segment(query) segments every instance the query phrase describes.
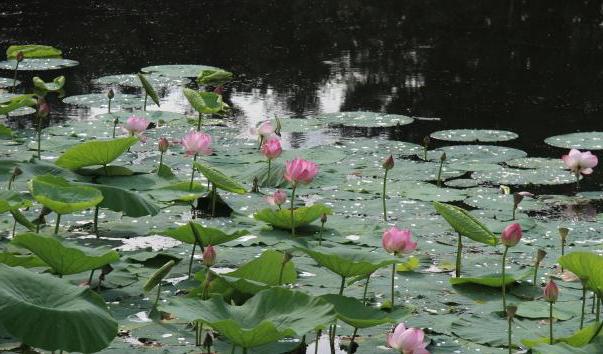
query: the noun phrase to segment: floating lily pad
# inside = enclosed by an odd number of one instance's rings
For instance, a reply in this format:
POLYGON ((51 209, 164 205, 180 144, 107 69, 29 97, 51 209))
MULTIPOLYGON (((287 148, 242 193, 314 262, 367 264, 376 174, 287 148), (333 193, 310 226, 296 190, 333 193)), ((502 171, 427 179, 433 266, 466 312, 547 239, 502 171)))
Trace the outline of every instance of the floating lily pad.
POLYGON ((560 158, 552 159, 554 158, 530 157, 523 158, 515 159, 504 162, 505 164, 511 167, 518 168, 530 169, 549 168, 555 168, 564 169, 566 168, 563 162, 560 158))
POLYGON ((452 130, 444 130, 435 132, 429 135, 435 139, 447 141, 468 142, 499 142, 512 140, 518 138, 517 134, 509 131, 481 129, 454 129, 452 130))
POLYGON ((453 146, 448 146, 428 151, 428 160, 435 161, 440 161, 443 152, 445 152, 447 157, 447 164, 456 163, 499 163, 518 158, 524 157, 527 155, 524 151, 512 148, 493 145, 457 145, 453 146))
MULTIPOLYGON (((92 94, 86 94, 71 96, 64 98, 63 103, 68 104, 84 107, 104 108, 108 107, 108 99, 106 95, 107 94, 96 93, 92 94)), ((144 98, 138 95, 124 94, 115 94, 114 98, 111 101, 111 107, 115 109, 122 108, 141 108, 144 104, 144 98)))
POLYGON ((324 124, 320 121, 316 119, 308 118, 280 118, 281 128, 281 132, 294 133, 311 132, 319 130, 324 128, 324 124))
POLYGON ((241 266, 236 270, 225 275, 232 277, 240 278, 257 282, 272 286, 277 286, 283 284, 294 284, 297 279, 297 275, 294 264, 291 260, 284 265, 282 275, 280 270, 284 259, 284 254, 274 250, 265 250, 260 256, 241 266))
POLYGON ((312 249, 302 248, 297 248, 314 259, 316 262, 342 277, 348 278, 358 276, 364 276, 372 273, 381 268, 402 261, 398 258, 395 258, 385 253, 381 253, 369 252, 361 250, 316 248, 312 249))
POLYGON ((30 107, 20 107, 22 108, 18 108, 8 113, 8 117, 15 117, 29 115, 33 114, 37 111, 36 110, 30 107))
MULTIPOLYGON (((64 69, 72 67, 79 65, 79 62, 74 60, 54 58, 36 58, 28 59, 26 58, 19 64, 18 71, 36 71, 57 70, 64 69)), ((8 60, 0 62, 0 69, 6 70, 10 70, 14 71, 16 64, 16 60, 8 60)))
POLYGON ((358 299, 334 294, 327 294, 320 297, 333 305, 339 319, 351 326, 357 328, 366 328, 388 323, 395 323, 400 321, 404 317, 410 314, 409 309, 402 309, 402 311, 396 311, 392 313, 385 312, 377 309, 365 306, 358 299))
MULTIPOLYGON (((117 85, 127 87, 131 87, 142 88, 142 85, 136 74, 120 74, 114 75, 105 76, 92 80, 92 83, 99 85, 117 85)), ((170 77, 168 76, 151 74, 146 76, 147 80, 155 87, 182 86, 189 84, 192 80, 182 77, 170 77)))
POLYGON ((436 201, 445 202, 460 201, 466 199, 466 194, 461 190, 452 188, 438 187, 430 183, 409 181, 404 183, 397 183, 392 187, 399 190, 402 197, 424 201, 436 201))
POLYGON ((356 111, 358 112, 348 112, 328 113, 312 117, 310 117, 330 126, 370 127, 390 127, 400 125, 406 125, 411 123, 415 120, 413 118, 401 115, 372 112, 356 111))
POLYGON ((142 72, 151 74, 152 73, 159 75, 171 77, 182 78, 195 78, 204 70, 217 70, 218 68, 210 66, 202 65, 176 64, 172 65, 161 65, 151 66, 145 67, 141 69, 142 72))
POLYGON ((120 122, 126 122, 129 117, 134 116, 140 117, 144 117, 153 122, 160 122, 162 121, 167 122, 180 119, 184 120, 188 117, 179 113, 164 111, 144 111, 136 110, 131 112, 129 111, 118 111, 109 113, 105 113, 95 116, 95 118, 109 122, 112 124, 116 117, 120 122))
POLYGON ((37 176, 32 179, 30 183, 30 191, 35 200, 59 214, 67 214, 92 207, 100 203, 103 199, 102 193, 97 189, 92 187, 72 184, 61 177, 48 175, 37 176))
POLYGON ((76 145, 70 148, 57 159, 56 164, 58 166, 73 170, 91 166, 105 166, 116 159, 130 147, 140 140, 135 137, 128 137, 109 140, 90 141, 76 145))
POLYGON ((529 277, 534 273, 531 270, 522 274, 505 274, 504 281, 503 280, 502 274, 498 273, 489 274, 485 274, 480 276, 474 277, 448 278, 451 285, 474 284, 483 285, 483 286, 499 288, 502 287, 503 283, 507 286, 519 280, 525 279, 529 277))
POLYGON ((496 171, 481 171, 475 172, 470 176, 480 182, 486 182, 499 185, 525 185, 529 184, 540 185, 554 185, 574 183, 576 182, 575 176, 569 172, 558 168, 519 169, 508 168, 504 168, 496 171))
MULTIPOLYGON (((292 227, 290 210, 284 209, 275 209, 267 208, 259 211, 253 216, 258 220, 263 221, 277 228, 290 230, 292 227)), ((307 207, 299 207, 294 210, 294 226, 297 228, 307 225, 319 219, 324 214, 331 214, 332 212, 330 208, 321 204, 317 204, 307 207)))
POLYGON ((12 45, 8 47, 6 51, 6 55, 8 59, 16 59, 17 55, 21 54, 25 58, 62 58, 62 52, 60 49, 50 46, 46 45, 32 44, 27 44, 25 45, 12 45))
POLYGON ((479 185, 479 184, 476 180, 472 179, 452 179, 454 180, 449 180, 444 183, 446 186, 456 188, 466 188, 475 187, 479 185))
POLYGON ((552 146, 569 149, 571 148, 589 150, 603 150, 603 132, 594 131, 592 132, 587 132, 573 133, 555 136, 545 139, 545 143, 552 146))
POLYGON ((353 137, 355 138, 345 139, 342 143, 344 150, 348 155, 351 154, 355 156, 378 156, 384 160, 389 155, 393 155, 394 157, 405 156, 412 156, 423 152, 424 148, 417 144, 402 141, 390 140, 384 140, 373 138, 367 138, 353 137))
POLYGON ((165 235, 186 243, 193 244, 200 241, 204 247, 211 245, 216 246, 231 241, 235 240, 249 233, 247 230, 237 230, 231 233, 227 233, 219 229, 209 227, 205 227, 196 223, 192 223, 192 225, 195 229, 196 233, 199 237, 198 241, 191 227, 191 223, 189 223, 174 229, 168 229, 160 232, 161 235, 165 235))
MULTIPOLYGON (((9 88, 13 86, 13 79, 11 78, 6 78, 0 77, 0 88, 9 88)), ((15 84, 17 86, 21 84, 21 81, 17 80, 16 79, 15 84)))

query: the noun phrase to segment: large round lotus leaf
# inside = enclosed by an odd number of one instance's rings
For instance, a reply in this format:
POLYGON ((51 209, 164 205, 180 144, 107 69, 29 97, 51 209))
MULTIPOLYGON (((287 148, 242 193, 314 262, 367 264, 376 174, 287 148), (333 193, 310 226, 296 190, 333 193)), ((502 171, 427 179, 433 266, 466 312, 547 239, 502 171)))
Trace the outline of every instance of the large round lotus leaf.
POLYGON ((553 159, 553 158, 528 157, 510 160, 505 162, 505 164, 511 167, 518 168, 530 169, 547 168, 555 168, 564 169, 566 168, 563 162, 560 158, 553 159))
POLYGON ((343 140, 342 144, 346 152, 355 156, 365 156, 378 157, 384 159, 391 154, 395 157, 404 156, 410 156, 422 153, 424 148, 422 146, 412 143, 402 141, 377 139, 373 138, 352 138, 343 140))
POLYGON ((193 201, 202 196, 208 190, 205 186, 199 183, 194 182, 192 190, 190 188, 190 182, 186 181, 187 182, 176 182, 172 184, 153 189, 147 193, 154 199, 162 202, 175 201, 182 201, 187 202, 193 201))
POLYGON ((7 59, 16 59, 19 54, 23 56, 23 58, 62 58, 62 52, 60 49, 50 46, 46 45, 34 44, 26 44, 24 45, 12 45, 7 48, 6 53, 7 59))
POLYGON ((118 324, 110 315, 102 298, 88 287, 80 287, 74 286, 67 281, 48 274, 38 274, 19 267, 13 268, 0 264, 0 325, 11 335, 28 345, 49 351, 62 350, 73 352, 91 353, 99 351, 108 346, 117 334, 118 324))
POLYGON ((312 117, 312 118, 330 126, 370 127, 390 127, 398 125, 406 125, 411 123, 415 120, 413 118, 401 115, 375 112, 356 111, 354 112, 348 112, 328 113, 312 117))
POLYGON ((471 177, 481 182, 486 182, 494 184, 513 185, 525 185, 529 184, 542 185, 553 185, 575 183, 576 181, 575 176, 569 172, 558 168, 521 169, 505 168, 497 171, 482 171, 474 172, 471 177))
MULTIPOLYGON (((284 229, 292 229, 292 224, 290 211, 284 208, 280 209, 275 209, 267 208, 259 211, 253 216, 258 220, 263 221, 277 228, 284 229)), ((296 208, 293 213, 294 215, 294 226, 297 228, 307 225, 319 219, 324 214, 331 214, 332 212, 330 208, 321 204, 316 204, 311 206, 296 208)))
POLYGON ((333 294, 328 294, 320 296, 320 297, 334 306, 338 318, 352 327, 361 328, 367 328, 377 326, 382 324, 399 322, 401 318, 410 314, 410 310, 406 309, 392 313, 382 311, 375 308, 367 307, 357 299, 349 297, 333 294))
POLYGON ((151 66, 145 67, 141 69, 142 72, 150 74, 154 74, 171 77, 182 78, 195 78, 204 70, 214 70, 219 69, 211 66, 201 65, 177 64, 172 65, 161 65, 151 66))
POLYGON ((47 207, 58 214, 67 214, 86 209, 94 206, 100 203, 103 199, 102 193, 96 188, 85 186, 72 184, 61 177, 48 175, 34 177, 30 182, 30 191, 35 200, 47 207))
POLYGON ((601 296, 603 293, 603 273, 601 270, 603 267, 603 256, 590 252, 572 252, 561 257, 559 260, 561 266, 577 275, 580 279, 584 279, 589 289, 599 293, 601 296))
MULTIPOLYGON (((353 164, 353 159, 347 159, 341 162, 342 167, 345 168, 343 172, 347 172, 349 185, 356 185, 371 191, 379 192, 382 188, 384 171, 381 160, 367 158, 361 166, 358 162, 355 166, 349 166, 353 164)), ((439 173, 440 163, 406 160, 396 160, 394 167, 388 173, 388 185, 393 181, 436 181, 439 173)), ((444 165, 442 169, 441 178, 443 180, 459 177, 467 172, 455 170, 449 166, 444 165)))
POLYGON ((500 234, 506 226, 507 226, 511 223, 519 223, 524 232, 535 228, 536 224, 535 220, 523 214, 516 213, 516 219, 512 221, 512 212, 509 210, 480 210, 478 209, 470 211, 470 214, 476 217, 491 231, 496 234, 500 234))
POLYGON ((498 163, 513 159, 525 157, 527 155, 524 151, 516 149, 492 145, 457 145, 453 146, 448 146, 428 151, 428 159, 432 161, 440 161, 443 152, 446 152, 447 163, 498 163))
POLYGON ((321 299, 313 297, 301 292, 278 288, 271 288, 258 293, 244 304, 240 306, 226 304, 221 296, 212 297, 209 301, 202 301, 192 298, 178 298, 171 300, 168 304, 158 306, 161 311, 170 313, 183 320, 190 321, 201 321, 220 333, 235 345, 245 348, 251 348, 277 341, 285 337, 299 336, 322 327, 335 320, 335 313, 332 305, 321 299))
POLYGON ((446 186, 456 188, 466 188, 475 187, 479 185, 479 184, 476 180, 472 179, 452 179, 454 180, 449 180, 444 183, 446 186))
MULTIPOLYGON (((142 88, 141 82, 136 74, 119 74, 117 75, 113 75, 105 76, 92 80, 92 84, 103 85, 118 85, 128 87, 142 88)), ((145 77, 153 87, 182 86, 189 84, 192 80, 181 77, 172 77, 152 74, 145 77)))
MULTIPOLYGON (((18 71, 34 71, 57 70, 72 67, 79 65, 79 62, 74 60, 54 58, 34 58, 30 59, 25 59, 19 64, 18 71)), ((0 69, 7 70, 14 70, 16 65, 16 60, 9 60, 0 62, 0 69)))
MULTIPOLYGON (((9 88, 13 86, 13 79, 11 78, 6 78, 0 77, 0 88, 9 88)), ((17 85, 17 86, 21 84, 21 81, 17 80, 16 79, 15 85, 17 85)))
POLYGON ((391 256, 383 251, 371 252, 364 250, 357 250, 336 248, 330 249, 324 247, 315 249, 301 248, 297 248, 314 259, 316 262, 342 277, 347 277, 364 276, 372 273, 379 269, 392 264, 401 262, 401 259, 391 256))
POLYGON ((137 137, 128 137, 109 140, 90 141, 76 145, 70 148, 57 159, 56 164, 58 166, 73 170, 79 169, 83 167, 94 166, 103 166, 107 165, 116 159, 130 147, 139 141, 137 137))
MULTIPOLYGON (((483 315, 476 315, 464 316, 456 319, 449 328, 454 335, 472 342, 487 345, 490 347, 506 347, 508 344, 507 332, 505 329, 508 324, 507 319, 494 313, 483 315)), ((533 321, 523 320, 516 318, 513 321, 513 344, 518 346, 521 339, 532 338, 536 338, 547 334, 547 326, 536 326, 533 321)))
POLYGON ((195 162, 194 165, 195 169, 201 172, 212 184, 212 186, 222 190, 238 194, 245 194, 246 190, 239 182, 228 176, 223 173, 215 168, 206 164, 195 162))
MULTIPOLYGON (((511 212, 514 204, 514 197, 510 194, 502 194, 498 192, 498 189, 494 188, 472 188, 465 191, 471 196, 463 201, 464 203, 473 207, 483 209, 507 211, 511 212)), ((529 211, 545 209, 547 207, 536 199, 529 197, 525 197, 518 206, 518 211, 529 211)))
POLYGON ((469 142, 498 142, 516 139, 518 135, 509 131, 481 129, 454 129, 450 130, 444 130, 435 132, 429 135, 433 138, 446 141, 469 142))
POLYGON ((230 277, 234 277, 261 283, 272 286, 278 286, 282 284, 294 284, 297 279, 297 274, 295 270, 295 266, 292 261, 288 261, 284 266, 281 275, 281 268, 285 255, 281 252, 274 250, 265 250, 258 258, 254 258, 250 261, 242 265, 237 270, 224 274, 230 277))
POLYGON ((443 187, 437 187, 436 185, 424 182, 414 181, 409 181, 405 182, 394 183, 390 188, 399 191, 401 196, 406 198, 419 200, 428 202, 433 201, 448 202, 465 200, 466 196, 465 191, 456 189, 443 187))
POLYGON ((281 132, 297 133, 306 132, 310 132, 319 130, 325 127, 324 126, 323 123, 318 120, 310 118, 300 119, 302 118, 284 118, 280 119, 281 127, 281 132))
POLYGON ((456 170, 463 171, 472 171, 470 172, 479 171, 494 171, 499 170, 503 167, 501 165, 490 163, 479 163, 471 162, 467 163, 461 162, 456 162, 449 164, 447 164, 449 168, 452 168, 456 170))
POLYGON ((127 111, 116 111, 118 112, 105 113, 95 116, 95 118, 105 121, 110 122, 112 127, 114 119, 117 118, 121 124, 125 123, 129 117, 134 116, 140 117, 144 117, 153 122, 158 122, 163 121, 168 122, 173 120, 184 119, 188 117, 179 113, 164 111, 137 111, 139 110, 131 112, 127 111))
POLYGON ((572 148, 588 150, 603 150, 603 132, 597 131, 587 132, 573 133, 555 136, 545 139, 545 143, 552 146, 563 148, 572 148))
POLYGON ((36 112, 36 110, 30 107, 23 107, 16 109, 8 113, 8 117, 12 117, 23 116, 32 114, 36 112))
MULTIPOLYGON (((93 94, 86 94, 70 96, 63 99, 64 103, 83 107, 106 108, 108 107, 108 99, 106 94, 102 93, 95 93, 93 94)), ((138 95, 126 94, 115 94, 114 98, 111 101, 111 105, 112 109, 127 108, 141 108, 144 104, 144 98, 138 95)))
POLYGON ((80 185, 87 186, 98 189, 102 193, 103 197, 102 202, 98 204, 98 207, 109 209, 116 212, 122 212, 123 216, 136 217, 140 217, 148 215, 157 215, 160 211, 159 207, 148 200, 140 194, 136 192, 112 186, 88 183, 76 183, 76 185, 80 185))
POLYGON ((196 223, 189 223, 177 228, 170 228, 159 233, 159 234, 171 237, 178 240, 189 244, 200 243, 205 247, 211 245, 216 246, 231 241, 235 240, 249 233, 247 230, 238 230, 229 234, 219 229, 209 227, 205 227, 196 223), (196 229, 193 231, 192 226, 196 229), (197 235, 199 239, 197 241, 197 235))
POLYGON ((12 191, 0 191, 0 213, 2 213, 15 209, 27 207, 31 205, 31 201, 22 197, 19 193, 12 191))
POLYGON ((34 233, 24 233, 16 236, 12 241, 14 245, 28 249, 51 267, 54 273, 62 275, 76 274, 94 269, 98 269, 105 265, 115 262, 119 260, 119 255, 116 251, 105 248, 94 249, 68 244, 62 243, 58 238, 34 233))

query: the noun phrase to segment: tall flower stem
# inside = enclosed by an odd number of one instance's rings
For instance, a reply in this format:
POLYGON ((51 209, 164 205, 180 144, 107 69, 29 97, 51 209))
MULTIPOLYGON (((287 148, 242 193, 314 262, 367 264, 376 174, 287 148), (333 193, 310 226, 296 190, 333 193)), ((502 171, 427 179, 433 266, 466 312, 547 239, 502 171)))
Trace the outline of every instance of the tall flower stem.
POLYGON ((536 262, 534 267, 533 284, 535 286, 537 286, 537 278, 539 266, 540 265, 539 262, 536 262))
POLYGON ((296 184, 294 184, 292 188, 291 202, 290 212, 291 226, 292 236, 295 236, 295 227, 294 208, 294 204, 296 188, 296 184))
MULTIPOLYGON (((358 329, 359 328, 355 327, 348 348, 348 352, 349 354, 353 353, 355 340, 356 334, 357 336, 358 329)), ((365 283, 363 294, 362 302, 366 307, 366 297, 371 274, 369 274, 365 283)))
POLYGON ((161 171, 163 162, 163 157, 164 153, 162 151, 160 154, 160 158, 159 165, 158 174, 161 171))
POLYGON ((160 282, 157 286, 157 291, 156 298, 152 307, 151 311, 152 311, 156 308, 160 298, 161 286, 160 282))
POLYGON ((148 95, 146 92, 145 95, 144 100, 143 111, 147 111, 146 110, 148 95))
POLYGON ((505 249, 503 253, 502 264, 502 297, 503 309, 503 313, 505 312, 507 307, 506 304, 506 281, 505 277, 506 269, 505 270, 506 263, 506 258, 509 247, 505 245, 505 249))
POLYGON ((93 231, 97 238, 99 237, 98 232, 98 221, 99 207, 98 204, 95 208, 93 222, 93 231))
POLYGON ((393 312, 394 306, 394 294, 395 280, 396 268, 396 264, 395 262, 392 266, 391 285, 391 308, 393 312))
MULTIPOLYGON (((108 112, 110 115, 111 111, 111 103, 112 99, 110 97, 108 100, 108 112)), ((114 127, 114 132, 113 136, 115 136, 115 129, 114 127)), ((117 124, 116 122, 115 125, 117 124)))
POLYGON ((550 304, 549 309, 549 344, 552 345, 553 343, 553 303, 552 301, 548 304, 550 304))
POLYGON ((200 131, 201 130, 202 122, 202 113, 199 113, 198 118, 197 131, 200 131))
MULTIPOLYGON (((336 322, 332 325, 331 326, 332 330, 330 332, 330 344, 331 354, 335 354, 335 346, 336 330, 337 322, 336 322)), ((345 281, 346 277, 342 275, 341 279, 341 282, 339 291, 338 295, 342 296, 345 285, 345 281)))
POLYGON ((18 60, 17 59, 16 64, 14 71, 13 83, 12 88, 12 92, 15 92, 16 90, 16 85, 18 69, 20 61, 18 60))
POLYGON ((388 222, 387 221, 386 199, 386 188, 388 171, 389 170, 385 169, 383 184, 383 188, 382 199, 383 207, 384 221, 388 222))
POLYGON ((217 194, 217 188, 215 184, 213 184, 212 187, 212 199, 211 216, 214 217, 215 215, 216 206, 217 194))
POLYGON ((192 170, 190 182, 189 187, 189 192, 192 191, 193 187, 194 176, 195 172, 195 168, 194 163, 196 162, 197 158, 197 154, 195 154, 193 159, 192 170))
POLYGON ((508 321, 508 353, 511 354, 512 354, 512 318, 509 318, 508 321))
POLYGON ((42 117, 38 116, 37 133, 37 148, 38 152, 37 156, 40 161, 41 159, 41 140, 42 122, 42 117))
POLYGON ((271 159, 268 159, 268 165, 267 182, 270 187, 271 173, 271 159))
POLYGON ((462 247, 463 249, 462 241, 462 237, 460 233, 458 233, 457 248, 456 262, 455 273, 455 277, 459 278, 460 277, 461 269, 462 247))
POLYGON ((585 316, 586 295, 586 287, 584 282, 582 282, 582 303, 581 312, 580 329, 584 328, 583 327, 585 316))
POLYGON ((322 330, 318 329, 316 332, 316 336, 315 345, 314 354, 318 354, 318 350, 320 338, 322 333, 322 330))
POLYGON ((193 247, 189 263, 188 272, 188 276, 190 279, 192 272, 192 268, 194 257, 194 256, 196 249, 196 244, 197 246, 196 240, 193 244, 193 247))
POLYGON ((59 226, 60 224, 61 214, 57 214, 56 222, 54 232, 55 235, 58 234, 59 226))
POLYGON ((437 186, 440 187, 442 186, 442 182, 441 177, 443 168, 444 160, 446 159, 441 159, 438 172, 437 179, 437 186))
POLYGON ((575 174, 576 180, 576 189, 579 190, 580 188, 580 173, 578 170, 575 174))

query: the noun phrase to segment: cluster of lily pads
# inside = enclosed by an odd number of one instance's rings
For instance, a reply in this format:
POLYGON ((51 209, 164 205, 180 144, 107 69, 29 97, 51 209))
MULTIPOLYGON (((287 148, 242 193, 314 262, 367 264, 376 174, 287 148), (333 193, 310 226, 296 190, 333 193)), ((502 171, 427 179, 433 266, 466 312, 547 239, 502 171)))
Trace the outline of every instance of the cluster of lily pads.
POLYGON ((571 150, 564 158, 528 157, 525 152, 498 144, 518 138, 514 132, 495 130, 437 130, 420 143, 342 136, 340 128, 375 131, 404 129, 416 119, 402 115, 371 112, 339 112, 306 117, 268 119, 248 129, 232 119, 237 109, 226 103, 234 74, 219 68, 200 65, 161 65, 142 68, 139 73, 107 76, 93 80, 99 92, 63 98, 64 75, 48 83, 33 76, 34 93, 18 93, 20 83, 30 71, 68 68, 77 64, 52 46, 11 46, 0 68, 14 73, 14 78, 0 80, 9 92, 0 94, 0 144, 0 348, 75 352, 132 351, 156 346, 174 352, 230 353, 238 348, 244 353, 408 353, 509 352, 524 348, 536 353, 599 353, 603 344, 600 315, 603 296, 602 214, 588 211, 603 199, 603 192, 583 190, 578 182, 598 165, 595 155, 577 150, 603 150, 603 132, 575 133, 546 139, 547 144, 571 150), (50 123, 53 111, 45 97, 56 93, 64 104, 82 108, 84 119, 50 123), (573 195, 538 194, 541 185, 577 184, 573 195), (318 131, 330 137, 318 143, 291 141, 318 131), (182 104, 164 100, 170 89, 182 95, 182 104), (14 121, 32 119, 32 128, 14 129, 14 121))

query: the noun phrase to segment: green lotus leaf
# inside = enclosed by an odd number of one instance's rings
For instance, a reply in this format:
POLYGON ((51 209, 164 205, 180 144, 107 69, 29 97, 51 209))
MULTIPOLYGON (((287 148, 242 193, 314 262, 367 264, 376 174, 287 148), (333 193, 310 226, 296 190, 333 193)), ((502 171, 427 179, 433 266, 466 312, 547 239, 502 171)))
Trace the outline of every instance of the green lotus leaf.
POLYGON ((6 51, 7 59, 15 59, 18 53, 22 52, 24 58, 62 58, 62 51, 58 49, 51 46, 34 44, 28 45, 12 45, 8 47, 6 51))
POLYGON ((31 231, 35 230, 36 229, 36 225, 35 225, 24 215, 18 210, 20 209, 11 209, 10 212, 17 223, 24 226, 30 230, 31 231))
POLYGON ((137 75, 141 83, 143 88, 148 96, 150 97, 157 106, 160 106, 159 96, 147 78, 143 74, 139 73, 137 75))
POLYGON ((27 207, 31 205, 31 200, 23 199, 19 193, 12 191, 0 191, 0 213, 2 213, 16 209, 23 208, 27 207))
POLYGON ((11 267, 22 267, 26 268, 41 267, 47 267, 46 263, 36 256, 25 256, 17 254, 14 254, 6 252, 2 252, 0 255, 0 263, 7 265, 11 267))
MULTIPOLYGON (((84 94, 66 97, 63 99, 63 103, 80 107, 101 108, 108 108, 108 99, 106 94, 102 93, 91 93, 89 94, 84 94)), ((111 101, 111 109, 142 108, 144 104, 144 98, 138 95, 128 94, 121 94, 116 94, 111 101)))
POLYGON ((590 289, 596 292, 600 295, 603 295, 603 272, 601 271, 603 268, 603 256, 601 256, 591 252, 572 252, 572 253, 562 256, 558 260, 561 267, 570 271, 577 275, 586 285, 590 289))
POLYGON ((5 115, 16 110, 20 108, 27 107, 31 107, 37 105, 37 100, 32 96, 34 95, 23 95, 11 97, 9 100, 4 101, 0 103, 0 115, 5 115))
POLYGON ((61 90, 65 84, 66 80, 64 76, 60 76, 55 78, 51 83, 47 83, 45 82, 40 78, 36 76, 37 77, 33 77, 33 81, 34 87, 42 91, 49 92, 57 92, 61 90))
POLYGON ((222 96, 212 92, 202 92, 187 88, 184 88, 183 91, 184 95, 187 99, 191 105, 197 112, 205 114, 215 114, 223 112, 228 106, 222 100, 222 96))
MULTIPOLYGON (((239 267, 237 270, 224 274, 224 275, 232 277, 241 278, 273 286, 280 285, 279 283, 280 271, 284 256, 282 252, 271 250, 266 250, 257 258, 255 258, 239 267)), ((291 284, 296 282, 297 276, 293 262, 290 260, 284 265, 281 284, 291 284)))
MULTIPOLYGON (((73 67, 79 65, 78 61, 66 59, 56 58, 26 58, 19 64, 18 69, 20 71, 36 71, 59 70, 68 68, 73 67)), ((0 69, 5 70, 15 70, 16 64, 16 60, 13 59, 0 62, 0 69)))
MULTIPOLYGON (((99 85, 116 85, 128 87, 144 88, 137 74, 117 74, 115 75, 110 75, 97 78, 92 80, 92 83, 99 85)), ((172 77, 153 74, 149 74, 144 76, 150 84, 154 87, 183 86, 189 84, 191 80, 184 78, 172 77)))
POLYGON ((216 86, 225 84, 231 80, 233 76, 233 73, 227 71, 222 69, 217 68, 215 69, 208 69, 202 70, 196 80, 198 84, 203 85, 212 85, 216 86))
POLYGON ((111 316, 102 298, 87 287, 75 287, 67 281, 48 274, 38 274, 19 267, 12 268, 0 263, 0 325, 11 335, 28 345, 49 351, 61 350, 88 353, 97 352, 108 346, 117 334, 118 324, 111 316))
POLYGON ((518 138, 517 134, 509 131, 482 129, 453 129, 451 130, 444 130, 431 133, 430 136, 435 139, 447 141, 466 142, 499 142, 512 140, 518 138))
POLYGON ((98 189, 91 187, 73 184, 69 182, 61 177, 48 175, 34 177, 29 184, 32 195, 34 199, 58 214, 67 214, 92 207, 100 203, 103 199, 103 195, 98 189))
POLYGON ((84 183, 75 183, 75 185, 87 186, 98 189, 103 194, 103 199, 98 205, 99 207, 122 213, 126 216, 133 217, 139 217, 149 215, 157 215, 160 210, 159 206, 155 205, 140 194, 136 192, 108 185, 84 183))
POLYGON ((149 66, 141 69, 142 72, 146 73, 150 73, 163 76, 182 78, 194 78, 198 76, 201 71, 206 70, 216 70, 219 69, 211 66, 202 65, 180 64, 172 64, 168 65, 161 65, 149 66))
POLYGON ((571 148, 589 150, 603 150, 603 131, 593 131, 591 132, 582 132, 559 135, 547 138, 544 141, 546 144, 557 147, 571 149, 571 148))
MULTIPOLYGON (((588 344, 591 340, 594 335, 598 326, 596 323, 589 326, 587 326, 577 331, 570 336, 564 337, 554 338, 555 343, 564 343, 570 346, 575 347, 582 347, 588 344)), ((533 348, 545 344, 549 344, 550 337, 541 337, 534 339, 526 339, 522 340, 522 344, 529 348, 533 348)), ((603 340, 603 332, 599 335, 603 340)), ((556 309, 554 308, 554 313, 556 309)), ((548 314, 546 317, 548 318, 548 314)))
POLYGON ((68 149, 57 159, 56 164, 58 166, 73 170, 89 166, 102 166, 107 165, 116 159, 139 140, 135 137, 127 137, 108 140, 95 140, 82 143, 74 146, 68 149))
POLYGON ((170 313, 183 320, 190 321, 201 321, 220 333, 235 345, 245 348, 252 348, 271 343, 286 337, 300 336, 316 329, 323 328, 336 318, 333 306, 322 299, 311 296, 301 292, 278 288, 272 288, 261 291, 241 306, 228 305, 220 296, 215 296, 205 302, 192 298, 177 298, 172 300, 167 304, 159 306, 159 310, 170 313))
MULTIPOLYGON (((475 284, 490 287, 500 288, 503 284, 502 274, 498 273, 493 273, 491 274, 485 274, 480 276, 472 277, 449 278, 449 283, 452 285, 475 284)), ((511 274, 507 273, 505 274, 504 283, 507 286, 517 281, 525 279, 530 277, 534 272, 530 270, 521 274, 511 274)))
POLYGON ((194 227, 198 235, 203 246, 213 245, 213 246, 225 243, 236 239, 249 233, 247 230, 238 230, 229 234, 216 228, 206 227, 196 223, 188 223, 188 224, 175 228, 168 229, 161 232, 158 234, 170 237, 189 244, 194 244, 196 239, 192 229, 191 230, 191 225, 194 227))
POLYGON ((149 292, 154 289, 158 285, 159 285, 163 278, 165 278, 170 272, 176 263, 174 260, 170 260, 167 262, 154 273, 151 276, 144 285, 143 290, 145 292, 149 292))
MULTIPOLYGON (((518 304, 516 315, 520 317, 534 319, 549 319, 549 303, 542 301, 525 301, 518 304)), ((565 305, 563 306, 554 306, 553 311, 553 317, 560 321, 565 321, 570 319, 576 316, 577 312, 572 310, 580 310, 578 309, 573 309, 565 305)))
MULTIPOLYGON (((255 219, 265 222, 276 228, 285 229, 292 229, 290 209, 275 209, 267 208, 259 211, 254 215, 255 219)), ((319 219, 323 214, 332 215, 332 209, 322 204, 316 204, 308 207, 299 207, 294 210, 294 222, 296 228, 307 225, 319 219)))
MULTIPOLYGON (((13 78, 4 78, 0 77, 0 88, 12 88, 13 86, 13 78)), ((17 80, 14 82, 15 86, 19 86, 21 84, 21 80, 17 80)))
POLYGON ((232 178, 226 175, 220 171, 208 165, 195 162, 194 167, 199 171, 215 186, 219 189, 238 194, 245 194, 247 191, 242 185, 232 178))
POLYGON ((437 202, 432 203, 437 212, 450 224, 455 231, 477 242, 478 242, 494 246, 498 244, 498 238, 484 225, 480 221, 465 210, 459 207, 448 204, 437 202))
POLYGON ((194 182, 192 190, 190 190, 190 182, 178 182, 170 185, 160 187, 148 192, 149 195, 154 199, 161 201, 181 201, 186 202, 195 200, 204 194, 208 190, 205 186, 199 183, 194 182))
POLYGON ((346 112, 328 113, 312 117, 310 117, 330 126, 340 126, 363 127, 391 127, 399 125, 406 125, 411 123, 415 120, 413 118, 402 115, 373 112, 356 111, 352 112, 346 112))
POLYGON ((0 139, 9 139, 13 138, 14 134, 12 130, 8 127, 5 125, 0 123, 0 139))
POLYGON ((367 275, 372 273, 379 269, 392 264, 402 261, 385 253, 368 252, 365 250, 334 249, 317 248, 321 251, 298 247, 298 249, 313 258, 316 262, 342 277, 351 277, 367 275))
POLYGON ((75 274, 100 268, 105 265, 118 261, 120 257, 116 251, 105 248, 100 248, 94 249, 61 242, 58 238, 34 233, 24 233, 16 236, 11 242, 15 245, 29 250, 47 264, 56 274, 65 275, 75 274))
POLYGON ((358 299, 334 294, 327 294, 320 297, 334 306, 338 318, 349 325, 356 328, 367 328, 389 323, 397 323, 412 312, 408 309, 401 309, 392 313, 388 313, 374 308, 365 306, 358 299))

